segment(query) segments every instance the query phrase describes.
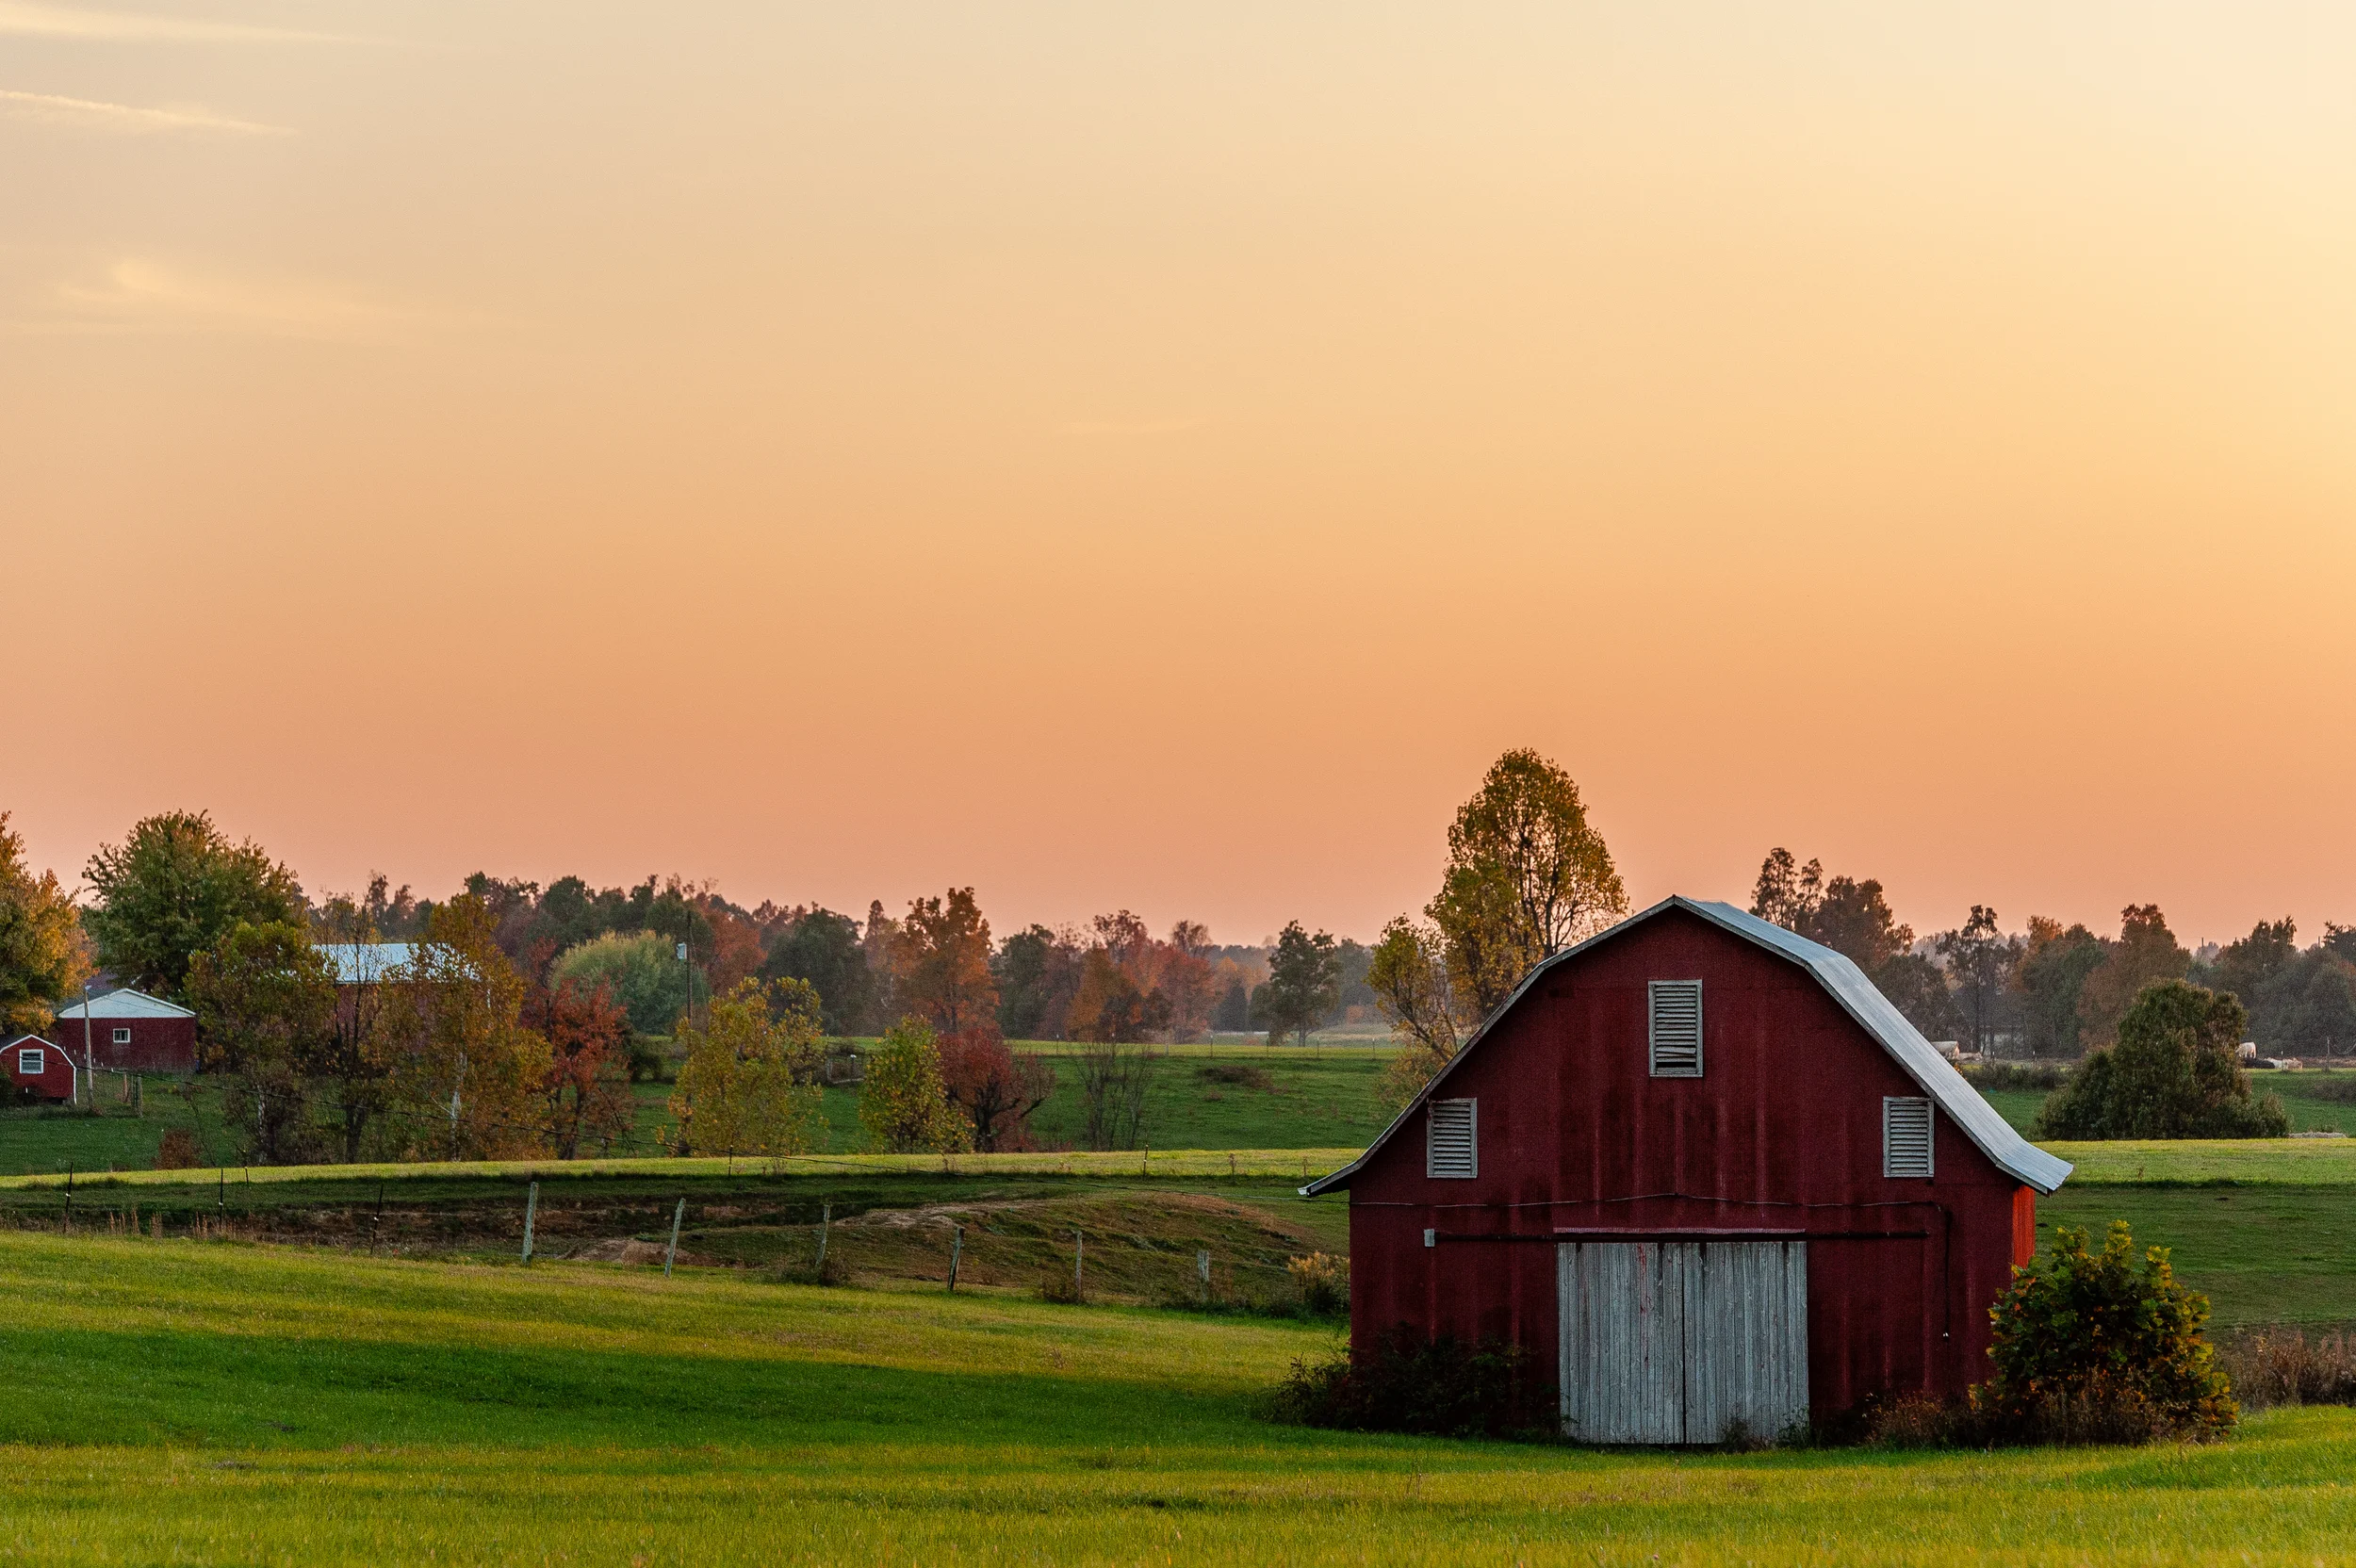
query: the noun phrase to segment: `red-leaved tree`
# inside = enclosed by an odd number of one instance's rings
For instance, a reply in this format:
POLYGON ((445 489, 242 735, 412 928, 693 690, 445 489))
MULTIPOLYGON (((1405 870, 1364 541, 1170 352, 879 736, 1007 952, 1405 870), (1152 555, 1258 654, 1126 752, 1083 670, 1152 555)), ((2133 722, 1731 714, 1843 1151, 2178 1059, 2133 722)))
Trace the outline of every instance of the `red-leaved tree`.
POLYGON ((1013 1054, 992 1027, 983 1026, 941 1037, 938 1042, 944 1086, 951 1100, 965 1111, 973 1125, 975 1150, 987 1152, 1035 1148, 1027 1117, 1051 1095, 1055 1081, 1051 1066, 1035 1053, 1013 1054))
POLYGON ((551 1047, 545 1091, 549 1135, 559 1158, 573 1159, 584 1139, 609 1144, 628 1133, 635 1114, 630 1081, 630 1022, 602 980, 591 990, 569 979, 553 989, 536 986, 528 1012, 551 1047))

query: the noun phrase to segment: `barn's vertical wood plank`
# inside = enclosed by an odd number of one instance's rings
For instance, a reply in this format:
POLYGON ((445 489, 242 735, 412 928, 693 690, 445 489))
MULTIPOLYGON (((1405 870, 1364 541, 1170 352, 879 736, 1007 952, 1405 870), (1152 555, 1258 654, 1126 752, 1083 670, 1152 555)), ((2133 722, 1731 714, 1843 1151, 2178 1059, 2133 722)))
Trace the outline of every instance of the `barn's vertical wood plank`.
POLYGON ((1680 1244, 1688 1282, 1684 1296, 1687 1316, 1686 1354, 1681 1385, 1684 1443, 1724 1442, 1737 1427, 1756 1437, 1771 1437, 1808 1415, 1807 1291, 1804 1244, 1795 1242, 1680 1244))
POLYGON ((1681 1419, 1678 1442, 1714 1442, 1721 1426, 1717 1387, 1722 1325, 1711 1287, 1714 1282, 1712 1261, 1697 1245, 1685 1244, 1677 1250, 1693 1254, 1686 1274, 1686 1312, 1684 1353, 1678 1397, 1681 1419))
POLYGON ((1640 1434, 1634 1442, 1677 1444, 1684 1441, 1681 1393, 1686 1335, 1685 1287, 1688 1244, 1639 1244, 1636 1249, 1640 1277, 1649 1288, 1649 1299, 1639 1320, 1644 1338, 1642 1385, 1631 1391, 1637 1400, 1631 1424, 1640 1434))
POLYGON ((1786 1379, 1779 1402, 1783 1417, 1776 1433, 1793 1425, 1806 1424, 1811 1417, 1810 1396, 1808 1245, 1801 1240, 1783 1244, 1785 1260, 1781 1306, 1783 1315, 1782 1342, 1786 1348, 1781 1361, 1786 1379))
POLYGON ((1581 1386, 1584 1373, 1583 1362, 1579 1353, 1577 1335, 1584 1318, 1579 1309, 1576 1244, 1566 1243, 1557 1245, 1557 1330, 1558 1416, 1560 1429, 1565 1436, 1579 1436, 1580 1409, 1574 1399, 1575 1391, 1581 1386))

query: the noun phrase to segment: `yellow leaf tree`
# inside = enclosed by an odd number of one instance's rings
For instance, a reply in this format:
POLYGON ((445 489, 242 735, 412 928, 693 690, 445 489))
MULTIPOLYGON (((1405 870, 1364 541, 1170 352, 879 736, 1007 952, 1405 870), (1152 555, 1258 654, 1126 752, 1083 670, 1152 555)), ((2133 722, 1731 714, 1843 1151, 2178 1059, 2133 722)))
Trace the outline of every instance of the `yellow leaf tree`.
POLYGON ((971 1148, 972 1126, 960 1109, 949 1101, 936 1037, 930 1027, 910 1018, 889 1031, 869 1059, 861 1087, 859 1115, 872 1147, 890 1152, 955 1152, 971 1148))
POLYGON ((496 923, 481 896, 459 895, 434 909, 408 964, 398 972, 381 1017, 377 1047, 391 1084, 396 1117, 388 1139, 415 1157, 440 1159, 518 1158, 545 1154, 550 1146, 543 1092, 551 1060, 548 1044, 520 1021, 526 986, 495 941, 496 923))
POLYGON ((8 827, 8 813, 0 812, 0 1031, 8 1036, 44 1031, 52 1022, 57 1004, 78 988, 90 970, 78 913, 53 871, 35 878, 25 862, 23 839, 8 827))
POLYGON ((679 1038, 688 1051, 668 1105, 676 1120, 674 1146, 678 1153, 730 1153, 780 1157, 818 1148, 823 1136, 822 1088, 813 1081, 823 1054, 820 998, 809 982, 793 978, 768 983, 747 977, 711 1004, 705 1025, 681 1029, 679 1038))
POLYGON ((1504 752, 1457 814, 1448 831, 1448 861, 1439 891, 1426 908, 1426 925, 1399 917, 1384 929, 1367 980, 1405 1049, 1387 1074, 1383 1093, 1396 1104, 1412 1098, 1456 1052, 1462 1038, 1502 1002, 1534 965, 1627 915, 1627 893, 1604 841, 1588 821, 1577 784, 1562 768, 1531 749, 1504 752))

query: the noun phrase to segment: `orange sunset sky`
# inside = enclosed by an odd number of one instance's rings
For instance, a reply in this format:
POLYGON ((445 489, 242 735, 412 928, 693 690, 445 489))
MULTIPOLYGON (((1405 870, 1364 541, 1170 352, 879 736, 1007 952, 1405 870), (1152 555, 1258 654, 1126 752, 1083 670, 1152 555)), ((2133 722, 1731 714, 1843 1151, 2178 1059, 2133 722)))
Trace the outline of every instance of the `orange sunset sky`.
POLYGON ((2157 900, 2186 940, 2229 939, 2263 916, 2356 922, 2356 9, 2325 5, 644 6, 0 0, 0 582, 8 607, 0 792, 36 863, 68 874, 144 812, 198 806, 292 863, 314 892, 355 888, 373 867, 437 894, 465 874, 712 877, 728 896, 847 907, 973 883, 998 930, 1122 906, 1254 941, 1292 916, 1362 937, 1432 890, 1448 814, 1504 746, 1534 744, 1577 776, 1640 905, 1671 891, 1741 898, 1771 844, 1879 878, 1918 930, 1955 924, 1972 901, 2116 927, 2119 905, 2157 900))

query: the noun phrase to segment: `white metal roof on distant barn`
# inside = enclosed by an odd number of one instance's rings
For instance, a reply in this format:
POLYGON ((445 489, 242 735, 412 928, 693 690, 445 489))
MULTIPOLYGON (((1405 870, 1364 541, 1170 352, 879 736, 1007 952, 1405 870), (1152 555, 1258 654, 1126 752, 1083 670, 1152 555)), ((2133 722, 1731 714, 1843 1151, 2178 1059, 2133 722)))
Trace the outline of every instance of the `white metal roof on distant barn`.
POLYGON ((1782 956, 1806 970, 1935 1102, 1948 1119, 2001 1169, 2040 1193, 2053 1193, 2072 1171, 2073 1166, 2028 1142, 2003 1119, 1847 956, 1729 905, 1673 896, 1536 965, 1450 1062, 1355 1161, 1300 1189, 1310 1196, 1341 1187, 1437 1090, 1455 1067, 1481 1045, 1492 1028, 1546 972, 1592 947, 1612 939, 1668 909, 1683 909, 1782 956))
POLYGON ((343 985, 372 985, 390 978, 393 972, 408 965, 413 959, 417 944, 409 942, 379 942, 375 943, 317 943, 319 950, 327 956, 335 970, 337 983, 343 985))
MULTIPOLYGON (((190 1009, 131 988, 125 988, 92 999, 87 1005, 88 1016, 93 1020, 155 1019, 194 1018, 190 1009)), ((57 1017, 61 1021, 68 1020, 79 1021, 85 1017, 86 1004, 77 1003, 57 1010, 57 1017)))

